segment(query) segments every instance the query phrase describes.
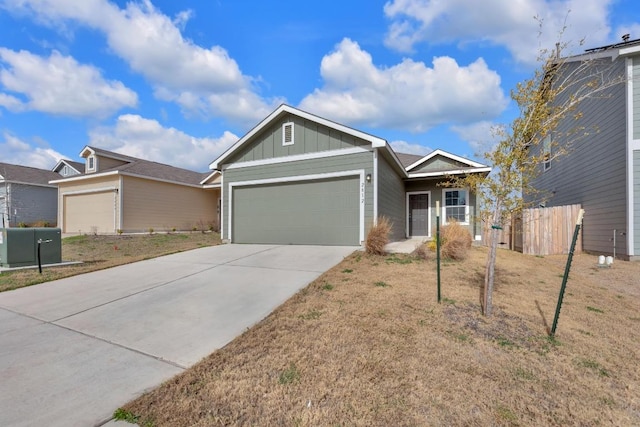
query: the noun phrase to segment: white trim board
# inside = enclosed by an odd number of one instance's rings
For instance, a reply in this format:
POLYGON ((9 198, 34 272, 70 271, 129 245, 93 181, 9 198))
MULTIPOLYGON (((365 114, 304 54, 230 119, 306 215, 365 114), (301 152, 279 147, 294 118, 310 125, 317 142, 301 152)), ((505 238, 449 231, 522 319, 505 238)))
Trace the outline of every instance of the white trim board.
POLYGON ((316 159, 335 157, 346 155, 363 153, 371 151, 370 149, 359 147, 354 147, 345 149, 325 151, 280 157, 234 163, 226 167, 224 170, 230 170, 251 167, 277 164, 316 159))
POLYGON ((627 151, 626 155, 627 163, 626 167, 627 171, 627 184, 626 182, 627 191, 627 253, 629 257, 635 256, 635 231, 634 227, 639 225, 634 224, 634 211, 635 207, 634 192, 634 164, 633 157, 634 151, 640 149, 640 141, 634 139, 634 117, 633 82, 633 58, 626 58, 627 78, 627 91, 626 96, 627 104, 626 108, 627 112, 626 120, 627 136, 627 151))
POLYGON ((311 181, 352 176, 358 176, 360 179, 360 205, 359 220, 360 224, 359 237, 360 245, 364 240, 365 194, 365 169, 355 170, 327 173, 304 175, 266 179, 252 180, 233 182, 228 185, 229 189, 228 201, 227 202, 228 212, 227 237, 231 243, 233 240, 232 232, 233 214, 233 191, 234 187, 257 185, 265 185, 281 183, 289 183, 305 181, 311 181))

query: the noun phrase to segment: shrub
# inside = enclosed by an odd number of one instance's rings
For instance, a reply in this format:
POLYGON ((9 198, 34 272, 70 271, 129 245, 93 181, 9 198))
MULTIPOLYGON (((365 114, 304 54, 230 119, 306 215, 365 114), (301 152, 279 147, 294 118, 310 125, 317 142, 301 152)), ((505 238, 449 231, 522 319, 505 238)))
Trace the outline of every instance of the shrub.
MULTIPOLYGON (((472 239, 468 230, 455 221, 451 221, 446 225, 442 226, 440 232, 440 241, 441 257, 446 259, 461 260, 466 259, 469 250, 472 244, 472 239)), ((435 239, 436 233, 434 229, 432 240, 417 246, 413 254, 418 257, 424 259, 428 259, 433 258, 437 248, 435 239)))
POLYGON ((463 260, 467 258, 469 250, 472 244, 472 237, 468 230, 455 221, 451 221, 441 229, 441 253, 442 257, 455 260, 463 260))
POLYGON ((390 234, 392 225, 388 218, 383 216, 383 217, 378 218, 377 224, 371 227, 367 236, 365 243, 365 249, 368 254, 382 255, 386 254, 384 248, 389 242, 389 234, 390 234))
POLYGON ((433 258, 435 251, 435 243, 432 250, 431 246, 431 242, 435 242, 435 240, 427 242, 423 242, 416 246, 415 251, 414 249, 413 255, 419 258, 426 260, 433 258))

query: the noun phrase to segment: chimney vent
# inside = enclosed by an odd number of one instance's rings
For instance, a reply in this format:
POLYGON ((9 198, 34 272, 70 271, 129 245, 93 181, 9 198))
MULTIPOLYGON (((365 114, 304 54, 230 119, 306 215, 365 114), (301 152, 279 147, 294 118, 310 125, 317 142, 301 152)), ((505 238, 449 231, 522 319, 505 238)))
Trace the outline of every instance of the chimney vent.
POLYGON ((623 42, 628 42, 630 38, 630 34, 624 34, 622 37, 623 42))

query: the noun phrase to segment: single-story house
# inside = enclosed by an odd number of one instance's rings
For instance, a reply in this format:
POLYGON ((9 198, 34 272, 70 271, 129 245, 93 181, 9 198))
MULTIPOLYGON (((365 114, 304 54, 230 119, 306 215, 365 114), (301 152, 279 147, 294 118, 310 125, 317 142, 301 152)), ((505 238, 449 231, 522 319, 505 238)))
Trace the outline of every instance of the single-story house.
POLYGON ((136 158, 86 145, 79 155, 86 160, 81 173, 53 180, 49 183, 58 186, 58 225, 64 233, 112 234, 119 231, 132 232, 184 230, 217 228, 219 223, 220 173, 200 173, 168 165, 136 158))
POLYGON ((212 170, 221 174, 221 196, 222 200, 221 231, 223 240, 236 243, 362 245, 369 229, 382 216, 388 217, 393 224, 391 238, 397 240, 409 237, 431 238, 435 224, 436 202, 440 202, 442 223, 455 219, 467 227, 474 239, 481 239, 481 227, 476 213, 478 209, 474 193, 467 188, 451 188, 440 185, 452 176, 468 174, 489 174, 489 166, 440 150, 421 156, 396 153, 386 140, 286 105, 281 105, 209 165, 212 170))
POLYGON ((55 225, 57 220, 57 186, 48 182, 61 177, 56 172, 30 167, 4 163, 0 163, 0 227, 16 227, 22 224, 29 225, 55 225))

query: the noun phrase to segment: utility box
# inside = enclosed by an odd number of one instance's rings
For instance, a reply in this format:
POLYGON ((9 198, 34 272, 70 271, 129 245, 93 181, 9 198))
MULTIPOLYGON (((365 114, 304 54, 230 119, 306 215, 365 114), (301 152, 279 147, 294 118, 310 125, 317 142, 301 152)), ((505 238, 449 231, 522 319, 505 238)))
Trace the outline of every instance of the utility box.
POLYGON ((61 263, 62 259, 61 252, 61 229, 57 228, 4 228, 0 230, 0 267, 4 267, 8 268, 30 266, 38 265, 37 250, 38 252, 38 241, 41 240, 40 249, 40 261, 42 265, 50 264, 61 263))

